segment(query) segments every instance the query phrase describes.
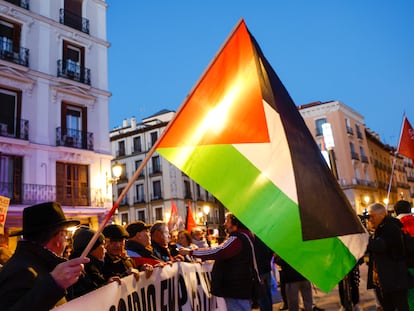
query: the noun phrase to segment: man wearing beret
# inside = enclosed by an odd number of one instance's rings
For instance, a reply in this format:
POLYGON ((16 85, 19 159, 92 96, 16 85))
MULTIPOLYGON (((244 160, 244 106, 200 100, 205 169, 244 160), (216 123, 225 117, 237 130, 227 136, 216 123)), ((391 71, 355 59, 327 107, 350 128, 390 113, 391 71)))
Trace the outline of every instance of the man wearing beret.
POLYGON ((66 302, 66 289, 77 281, 81 273, 84 264, 89 262, 89 258, 78 258, 66 261, 62 256, 66 243, 66 229, 71 226, 79 225, 79 221, 66 219, 59 203, 55 202, 47 202, 27 207, 23 211, 23 227, 21 231, 11 234, 10 236, 22 235, 23 239, 18 242, 16 251, 0 272, 0 307, 2 311, 13 310, 34 310, 38 311, 49 310, 55 306, 66 302))

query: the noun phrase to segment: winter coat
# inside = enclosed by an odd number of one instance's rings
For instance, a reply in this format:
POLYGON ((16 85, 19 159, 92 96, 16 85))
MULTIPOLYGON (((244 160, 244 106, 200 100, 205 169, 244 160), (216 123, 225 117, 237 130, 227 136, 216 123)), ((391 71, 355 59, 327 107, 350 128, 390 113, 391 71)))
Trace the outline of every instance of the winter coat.
POLYGON ((40 246, 28 241, 19 241, 15 253, 4 266, 0 273, 0 307, 2 311, 6 311, 10 310, 17 311, 37 311, 50 310, 55 306, 66 302, 65 294, 65 290, 58 285, 52 277, 50 273, 58 264, 64 262, 66 259, 57 256, 50 251, 40 246))
POLYGON ((368 280, 367 284, 369 289, 375 287, 373 280, 373 266, 376 265, 381 288, 384 293, 394 291, 404 290, 408 288, 408 271, 405 259, 402 232, 401 233, 402 224, 398 219, 388 216, 387 215, 375 231, 374 236, 370 238, 367 249, 369 253, 370 257, 369 261, 368 280))
POLYGON ((68 295, 68 299, 74 299, 92 291, 106 284, 108 280, 104 276, 103 272, 103 268, 104 262, 98 259, 93 256, 89 255, 90 262, 84 265, 84 271, 77 282, 73 285, 67 289, 68 295))

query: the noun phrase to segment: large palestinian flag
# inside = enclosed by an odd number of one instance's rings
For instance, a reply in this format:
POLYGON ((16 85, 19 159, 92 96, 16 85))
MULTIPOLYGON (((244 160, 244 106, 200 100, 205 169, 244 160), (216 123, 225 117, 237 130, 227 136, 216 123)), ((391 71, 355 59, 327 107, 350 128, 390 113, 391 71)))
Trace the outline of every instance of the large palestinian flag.
POLYGON ((367 238, 364 228, 334 178, 290 96, 267 61, 242 19, 236 28, 183 104, 157 144, 157 151, 216 197, 271 248, 302 274, 324 291, 329 291, 348 273, 365 250, 367 238))

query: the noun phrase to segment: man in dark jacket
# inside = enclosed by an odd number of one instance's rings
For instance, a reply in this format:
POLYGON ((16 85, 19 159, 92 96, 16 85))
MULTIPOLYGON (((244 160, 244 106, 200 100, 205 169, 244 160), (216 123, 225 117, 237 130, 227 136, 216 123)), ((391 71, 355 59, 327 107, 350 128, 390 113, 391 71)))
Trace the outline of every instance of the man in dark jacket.
POLYGON ((116 224, 110 224, 105 227, 102 232, 105 237, 105 241, 106 253, 104 258, 104 262, 103 273, 106 279, 110 279, 112 277, 117 276, 121 278, 134 273, 135 278, 139 280, 139 273, 137 269, 135 269, 135 265, 132 259, 127 256, 125 248, 125 240, 130 236, 126 230, 123 226, 116 224))
POLYGON ((54 201, 26 207, 23 211, 23 229, 10 236, 23 235, 23 239, 18 242, 16 251, 0 272, 0 307, 2 311, 34 310, 39 311, 51 309, 55 306, 66 302, 65 295, 66 289, 77 281, 82 271, 82 264, 89 262, 88 258, 78 258, 67 261, 62 256, 66 243, 66 229, 71 226, 78 225, 79 221, 66 219, 60 205, 54 201))
POLYGON ((252 275, 253 274, 252 249, 248 239, 253 243, 254 241, 254 235, 231 213, 227 213, 224 225, 226 230, 229 234, 228 239, 215 248, 204 248, 191 250, 183 248, 179 251, 182 256, 190 255, 201 258, 203 260, 215 260, 212 272, 212 276, 211 293, 216 296, 223 297, 226 303, 227 310, 231 311, 235 310, 240 311, 251 311, 253 286, 252 275))
POLYGON ((370 257, 369 261, 368 284, 368 288, 375 288, 376 293, 380 303, 384 311, 395 311, 393 310, 405 311, 409 311, 407 294, 408 290, 408 271, 405 259, 403 240, 401 230, 402 224, 398 219, 388 216, 385 206, 379 203, 375 203, 368 207, 368 216, 369 214, 368 224, 370 229, 374 230, 374 234, 370 239, 367 247, 370 257))

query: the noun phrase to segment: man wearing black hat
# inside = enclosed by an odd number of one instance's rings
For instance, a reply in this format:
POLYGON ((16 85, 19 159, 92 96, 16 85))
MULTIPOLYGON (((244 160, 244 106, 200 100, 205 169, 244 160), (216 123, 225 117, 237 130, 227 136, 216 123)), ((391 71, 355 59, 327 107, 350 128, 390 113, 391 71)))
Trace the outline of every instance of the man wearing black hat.
POLYGON ((23 229, 9 236, 23 235, 23 239, 18 242, 16 251, 0 272, 0 292, 1 310, 49 310, 55 306, 66 302, 65 290, 77 281, 81 273, 84 264, 89 262, 89 258, 78 258, 66 261, 62 256, 66 243, 66 229, 71 226, 79 225, 79 221, 66 219, 59 203, 55 202, 48 202, 27 207, 23 211, 23 229))
POLYGON ((112 224, 105 227, 102 232, 105 237, 105 242, 106 252, 104 260, 104 266, 103 270, 105 278, 108 279, 114 276, 124 277, 132 273, 134 274, 136 278, 139 278, 139 272, 135 267, 134 263, 132 259, 126 255, 125 244, 125 240, 130 236, 126 230, 123 226, 116 224, 112 224))
POLYGON ((126 243, 127 255, 133 259, 137 268, 141 271, 148 271, 149 267, 148 264, 152 267, 156 265, 160 265, 161 261, 153 254, 151 246, 151 240, 149 228, 152 226, 148 225, 141 221, 137 221, 128 225, 126 229, 129 234, 129 238, 126 243))

